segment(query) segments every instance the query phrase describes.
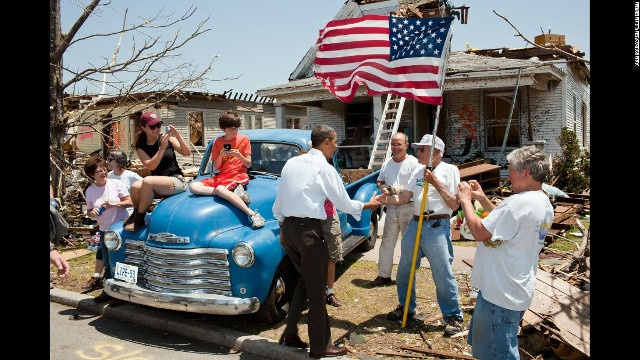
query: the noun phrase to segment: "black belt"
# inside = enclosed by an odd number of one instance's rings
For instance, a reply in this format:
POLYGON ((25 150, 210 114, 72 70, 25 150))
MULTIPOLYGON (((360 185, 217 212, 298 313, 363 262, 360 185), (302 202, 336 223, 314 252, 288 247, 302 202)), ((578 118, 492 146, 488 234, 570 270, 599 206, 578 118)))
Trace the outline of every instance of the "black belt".
MULTIPOLYGON (((449 219, 450 217, 450 216, 446 214, 442 214, 428 215, 425 214, 423 217, 424 221, 429 220, 445 219, 449 219)), ((413 219, 417 221, 419 221, 419 216, 417 215, 413 215, 413 219)))
POLYGON ((293 221, 302 221, 315 222, 319 222, 323 221, 321 219, 304 217, 286 217, 286 219, 289 219, 293 221))

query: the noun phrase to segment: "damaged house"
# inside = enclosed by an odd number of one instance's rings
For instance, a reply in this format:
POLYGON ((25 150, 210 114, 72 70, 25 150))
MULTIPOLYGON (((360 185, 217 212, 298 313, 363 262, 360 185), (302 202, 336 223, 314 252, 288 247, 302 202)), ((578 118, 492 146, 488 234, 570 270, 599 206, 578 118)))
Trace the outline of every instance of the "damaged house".
MULTIPOLYGON (((518 147, 535 144, 553 156, 560 153, 560 146, 556 140, 563 127, 574 130, 582 148, 590 148, 590 71, 586 63, 569 56, 561 56, 547 47, 551 44, 578 57, 584 56, 575 46, 564 45, 564 35, 545 34, 536 37, 536 43, 546 48, 471 50, 463 52, 450 52, 445 76, 442 107, 438 127, 438 136, 444 140, 447 148, 445 156, 456 162, 463 162, 478 156, 488 158, 495 163, 503 164, 507 153, 518 147), (501 156, 501 150, 516 84, 517 93, 504 151, 501 156)), ((361 85, 351 103, 343 103, 322 86, 321 80, 314 77, 313 66, 316 48, 312 46, 291 74, 287 83, 260 89, 256 94, 275 99, 275 127, 286 127, 289 111, 304 105, 309 128, 322 123, 332 126, 338 132, 338 144, 351 146, 352 167, 367 167, 371 149, 387 96, 368 96, 366 89, 361 85)), ((418 141, 424 133, 432 133, 435 120, 435 106, 406 99, 398 130, 408 134, 410 141, 418 141)), ((368 1, 348 0, 333 19, 343 19, 372 14, 388 15, 404 9, 423 10, 420 6, 430 1, 368 1)), ((422 17, 439 16, 436 12, 423 11, 422 17)))
MULTIPOLYGON (((165 125, 173 125, 191 145, 191 156, 186 157, 176 154, 181 166, 198 165, 209 141, 223 133, 218 124, 219 117, 225 110, 234 110, 241 116, 243 129, 275 128, 275 111, 273 99, 238 93, 211 94, 200 92, 183 92, 168 94, 160 92, 131 94, 126 97, 115 97, 101 99, 81 116, 79 121, 81 125, 76 126, 69 131, 68 147, 87 154, 97 153, 103 156, 111 149, 120 149, 133 158, 138 158, 133 147, 136 136, 140 131, 139 124, 135 112, 150 111, 156 113, 165 125)), ((306 108, 293 104, 285 119, 289 127, 297 128, 306 123, 306 108)), ((84 108, 91 98, 80 96, 66 96, 65 101, 65 111, 69 112, 71 117, 84 108)))

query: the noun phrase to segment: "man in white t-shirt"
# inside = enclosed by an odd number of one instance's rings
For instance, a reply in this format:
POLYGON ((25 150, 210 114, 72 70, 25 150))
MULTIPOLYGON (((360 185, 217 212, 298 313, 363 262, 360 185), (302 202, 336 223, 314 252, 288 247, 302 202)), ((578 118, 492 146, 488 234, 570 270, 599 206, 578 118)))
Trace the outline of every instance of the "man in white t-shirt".
MULTIPOLYGON (((379 250, 378 272, 377 277, 369 284, 373 287, 386 285, 391 283, 391 275, 392 271, 394 250, 400 234, 404 233, 413 216, 413 207, 411 202, 406 204, 386 205, 386 211, 383 232, 379 250)), ((397 131, 391 138, 390 146, 392 156, 384 162, 380 170, 377 180, 377 184, 381 191, 390 194, 399 194, 406 186, 412 173, 420 165, 414 156, 407 154, 407 150, 409 146, 408 138, 406 134, 397 131)))
POLYGON ((480 360, 497 359, 520 359, 519 355, 517 334, 520 322, 525 312, 531 304, 535 288, 538 255, 544 244, 545 237, 552 224, 554 211, 547 194, 541 187, 549 171, 549 164, 544 152, 533 146, 528 146, 513 151, 506 157, 509 164, 509 179, 516 194, 508 197, 496 207, 485 195, 479 183, 473 180, 460 182, 457 197, 463 209, 468 228, 475 239, 479 242, 475 256, 470 284, 479 289, 478 295, 469 330, 468 342, 472 347, 472 355, 480 360), (489 211, 489 215, 483 220, 475 213, 471 198, 478 200, 485 211, 489 211))
MULTIPOLYGON (((444 336, 451 336, 464 330, 462 313, 459 302, 458 285, 451 266, 454 254, 451 240, 450 217, 459 206, 456 196, 460 175, 456 166, 442 162, 444 151, 444 142, 436 136, 433 148, 433 160, 431 169, 427 168, 432 146, 432 135, 426 133, 419 143, 413 143, 420 165, 412 174, 405 189, 398 195, 381 194, 376 199, 384 205, 413 203, 413 215, 401 241, 401 253, 396 278, 399 306, 386 315, 389 320, 402 320, 407 293, 424 188, 427 186, 427 196, 417 256, 417 265, 422 257, 426 257, 429 262, 436 289, 437 300, 445 323, 444 336)), ((415 277, 414 275, 407 312, 407 326, 416 326, 422 323, 415 318, 416 300, 415 277)))

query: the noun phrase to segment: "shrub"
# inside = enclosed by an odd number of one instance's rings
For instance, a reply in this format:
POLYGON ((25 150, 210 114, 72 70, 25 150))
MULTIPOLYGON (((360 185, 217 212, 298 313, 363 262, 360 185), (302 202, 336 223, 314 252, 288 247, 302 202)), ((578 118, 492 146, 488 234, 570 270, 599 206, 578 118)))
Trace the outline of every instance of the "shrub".
POLYGON ((560 145, 562 153, 553 163, 553 178, 557 180, 554 185, 566 192, 575 193, 580 193, 590 188, 590 152, 586 149, 582 151, 578 144, 577 135, 572 131, 563 126, 560 136, 556 139, 560 145))

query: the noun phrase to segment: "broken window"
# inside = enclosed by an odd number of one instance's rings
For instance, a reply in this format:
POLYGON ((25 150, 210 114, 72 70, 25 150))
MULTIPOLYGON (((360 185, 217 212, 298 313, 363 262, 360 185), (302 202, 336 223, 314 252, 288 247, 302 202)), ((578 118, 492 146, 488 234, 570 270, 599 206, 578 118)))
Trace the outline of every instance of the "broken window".
MULTIPOLYGON (((505 92, 501 93, 491 93, 485 94, 485 110, 486 136, 486 141, 487 147, 501 147, 505 136, 506 128, 509 117, 509 112, 511 108, 511 101, 513 97, 513 92, 505 92)), ((518 94, 514 105, 513 112, 507 137, 506 147, 520 147, 520 94, 518 94)))
POLYGON ((287 117, 287 123, 286 128, 291 129, 300 129, 301 127, 300 122, 300 118, 298 117, 293 118, 291 117, 287 117))
POLYGON ((204 136, 203 112, 189 112, 188 114, 189 122, 189 126, 190 142, 195 146, 204 146, 204 136))

